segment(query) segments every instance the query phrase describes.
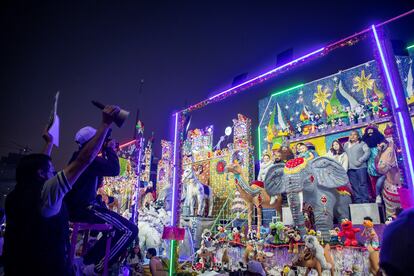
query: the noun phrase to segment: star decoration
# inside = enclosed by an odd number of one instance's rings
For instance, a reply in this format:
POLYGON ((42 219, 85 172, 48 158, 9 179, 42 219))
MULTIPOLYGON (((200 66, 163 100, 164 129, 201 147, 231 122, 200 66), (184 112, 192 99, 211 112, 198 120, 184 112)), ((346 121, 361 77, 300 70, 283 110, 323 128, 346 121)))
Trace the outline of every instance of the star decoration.
POLYGON ((287 105, 286 104, 285 109, 288 109, 290 107, 287 105))
POLYGON ((369 67, 370 66, 370 62, 366 62, 368 63, 365 63, 365 67, 369 67))
POLYGON ((296 110, 295 115, 299 115, 299 112, 297 111, 296 110))
POLYGON ((354 92, 357 90, 354 88, 352 88, 351 91, 354 92))
POLYGON ((397 64, 400 64, 401 63, 401 59, 397 58, 396 61, 397 64))
POLYGON ((369 76, 365 76, 365 70, 362 70, 361 72, 361 76, 356 76, 354 79, 354 87, 356 87, 356 90, 357 92, 362 91, 365 99, 366 97, 367 99, 367 91, 368 89, 372 89, 374 83, 374 79, 370 79, 372 74, 367 75, 369 76))
POLYGON ((299 95, 302 95, 303 94, 303 90, 300 90, 299 93, 299 95))
POLYGON ((339 79, 335 76, 334 78, 333 78, 334 83, 335 82, 339 79))
POLYGON ((315 106, 319 106, 320 105, 322 109, 325 109, 325 103, 329 103, 328 98, 330 95, 329 91, 327 87, 323 90, 322 89, 322 85, 318 85, 317 87, 317 91, 318 92, 314 93, 314 98, 312 102, 313 102, 315 106))

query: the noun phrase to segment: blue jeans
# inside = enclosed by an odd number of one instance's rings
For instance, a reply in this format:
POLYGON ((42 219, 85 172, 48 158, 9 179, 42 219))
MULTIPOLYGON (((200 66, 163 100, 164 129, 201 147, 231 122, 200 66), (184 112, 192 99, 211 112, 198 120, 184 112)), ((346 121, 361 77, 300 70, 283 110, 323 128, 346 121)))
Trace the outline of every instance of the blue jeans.
POLYGON ((359 169, 349 169, 348 171, 348 175, 354 194, 354 202, 357 203, 369 203, 369 192, 368 179, 367 168, 361 168, 359 169))
POLYGON ((384 175, 380 175, 382 176, 378 177, 376 184, 376 196, 381 195, 382 190, 385 182, 386 176, 384 175))

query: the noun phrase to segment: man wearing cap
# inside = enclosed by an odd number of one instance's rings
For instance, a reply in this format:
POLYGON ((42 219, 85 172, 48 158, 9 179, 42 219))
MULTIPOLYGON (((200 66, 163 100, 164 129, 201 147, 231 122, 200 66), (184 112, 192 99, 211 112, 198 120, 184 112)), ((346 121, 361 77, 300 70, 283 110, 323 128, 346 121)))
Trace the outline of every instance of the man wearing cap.
MULTIPOLYGON (((104 143, 101 152, 101 156, 97 156, 90 165, 79 178, 73 186, 72 190, 66 195, 65 200, 68 207, 70 222, 104 223, 111 224, 115 231, 115 235, 112 240, 110 256, 109 257, 109 265, 113 264, 129 245, 137 236, 138 229, 134 224, 118 214, 104 207, 97 202, 96 198, 98 187, 98 178, 106 176, 117 176, 120 171, 119 159, 114 149, 115 145, 114 140, 104 143)), ((105 238, 101 238, 87 253, 84 258, 85 269, 82 271, 87 275, 93 275, 103 270, 106 240, 105 238)), ((90 140, 95 134, 96 130, 90 126, 86 126, 77 132, 75 139, 79 146, 79 150, 74 153, 69 163, 73 162, 81 150, 88 144, 90 140)))

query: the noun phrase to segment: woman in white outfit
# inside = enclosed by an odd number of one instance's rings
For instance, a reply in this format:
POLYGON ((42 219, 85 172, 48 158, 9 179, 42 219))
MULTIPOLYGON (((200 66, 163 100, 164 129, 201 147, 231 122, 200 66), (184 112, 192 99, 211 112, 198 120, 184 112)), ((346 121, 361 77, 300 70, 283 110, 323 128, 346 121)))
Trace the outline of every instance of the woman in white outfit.
POLYGON ((340 142, 338 140, 334 140, 332 143, 330 150, 327 152, 326 156, 334 160, 340 164, 344 168, 347 173, 348 169, 348 156, 340 142))
MULTIPOLYGON (((260 162, 260 168, 259 173, 257 179, 260 182, 264 182, 266 175, 269 169, 273 164, 273 163, 269 154, 264 154, 263 157, 262 162, 260 162)), ((270 200, 270 204, 272 204, 276 202, 277 196, 271 196, 270 200)))

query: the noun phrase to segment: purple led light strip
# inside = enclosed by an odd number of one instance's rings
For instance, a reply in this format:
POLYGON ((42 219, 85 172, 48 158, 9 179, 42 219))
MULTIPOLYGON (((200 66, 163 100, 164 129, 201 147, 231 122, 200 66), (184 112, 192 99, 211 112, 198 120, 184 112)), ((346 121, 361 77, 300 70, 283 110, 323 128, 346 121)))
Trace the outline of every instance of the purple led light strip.
MULTIPOLYGON (((204 102, 204 106, 210 103, 208 102, 218 97, 224 94, 232 92, 237 93, 242 91, 244 87, 254 82, 259 81, 267 77, 296 62, 303 61, 303 60, 321 52, 324 54, 336 48, 341 46, 341 44, 363 35, 371 30, 371 28, 366 28, 366 29, 333 43, 329 44, 327 46, 312 52, 294 60, 272 70, 264 73, 249 80, 243 83, 221 92, 213 96, 194 105, 190 106, 185 109, 180 111, 181 112, 185 111, 199 104, 203 104, 204 102), (236 90, 240 88, 237 92, 236 90)), ((411 14, 414 13, 414 8, 404 13, 385 21, 375 25, 377 27, 382 26, 394 21, 411 14)))
MULTIPOLYGON (((386 77, 387 81, 392 97, 393 102, 395 106, 394 112, 397 116, 397 121, 396 119, 398 129, 401 133, 399 135, 405 150, 403 153, 404 159, 406 162, 405 169, 409 170, 407 182, 410 184, 409 188, 413 189, 413 178, 414 176, 413 159, 412 153, 410 149, 408 135, 412 137, 411 133, 407 132, 406 125, 411 128, 411 120, 408 116, 408 121, 403 117, 402 110, 400 107, 400 101, 396 93, 394 85, 392 81, 391 75, 383 49, 380 41, 378 35, 375 25, 372 25, 372 29, 377 47, 380 55, 381 61, 386 77)), ((405 101, 405 97, 403 97, 401 101, 405 101)), ((403 106, 406 103, 401 103, 403 106)))
POLYGON ((399 103, 397 99, 397 97, 395 93, 394 86, 393 86, 389 70, 385 60, 384 54, 381 46, 379 40, 375 25, 372 25, 372 30, 374 34, 375 39, 379 52, 382 62, 384 70, 391 92, 392 97, 395 104, 396 109, 398 110, 399 108, 399 103))
POLYGON ((323 47, 319 49, 305 55, 289 62, 283 65, 273 69, 265 73, 255 77, 243 83, 226 90, 220 93, 209 98, 208 100, 212 100, 217 97, 221 95, 246 85, 260 79, 265 77, 282 69, 297 62, 305 59, 318 53, 322 52, 325 48, 326 47, 323 47))
POLYGON ((175 197, 176 189, 176 184, 177 160, 177 154, 176 156, 177 150, 177 146, 178 118, 178 113, 179 112, 175 113, 175 126, 174 137, 174 141, 173 162, 173 180, 172 187, 173 191, 172 198, 171 220, 171 226, 174 226, 175 221, 175 217, 176 207, 175 208, 176 201, 175 197))

